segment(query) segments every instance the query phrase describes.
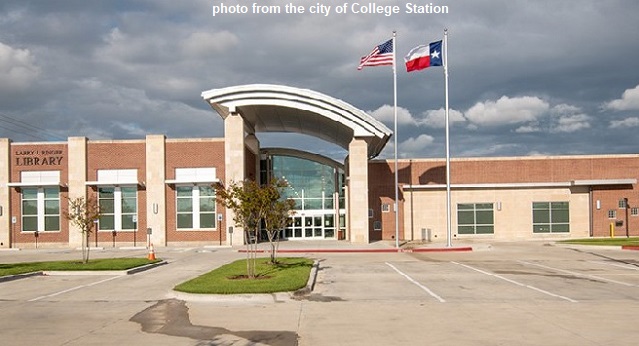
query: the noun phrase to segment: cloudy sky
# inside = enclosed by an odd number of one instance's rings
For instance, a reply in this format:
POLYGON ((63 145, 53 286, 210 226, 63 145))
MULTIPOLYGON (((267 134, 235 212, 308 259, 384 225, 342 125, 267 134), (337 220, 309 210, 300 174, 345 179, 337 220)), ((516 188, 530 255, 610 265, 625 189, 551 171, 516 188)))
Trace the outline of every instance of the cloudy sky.
MULTIPOLYGON (((260 1, 259 4, 305 6, 307 14, 212 14, 212 7, 221 1, 199 0, 59 1, 1 0, 0 5, 0 136, 17 141, 61 140, 69 136, 86 136, 91 139, 143 138, 146 134, 166 134, 168 138, 224 136, 221 118, 200 98, 203 90, 252 83, 282 84, 312 89, 343 100, 363 110, 393 128, 392 69, 388 66, 356 69, 359 58, 397 32, 397 55, 400 62, 412 47, 442 39, 444 27, 449 29, 451 155, 455 157, 627 153, 639 153, 639 2, 634 0, 478 0, 443 0, 432 4, 448 6, 449 14, 425 14, 405 13, 405 1, 369 1, 381 5, 400 5, 400 12, 394 15, 350 13, 337 14, 334 8, 345 1, 317 0, 260 1), (310 6, 318 3, 333 7, 328 16, 308 13, 310 6)), ((401 157, 444 157, 444 76, 440 66, 409 74, 398 66, 398 150, 401 157)), ((299 147, 336 158, 346 152, 321 141, 293 135, 258 134, 263 146, 299 147)), ((249 6, 256 1, 230 0, 223 4, 249 6)), ((392 157, 392 139, 381 157, 392 157)))

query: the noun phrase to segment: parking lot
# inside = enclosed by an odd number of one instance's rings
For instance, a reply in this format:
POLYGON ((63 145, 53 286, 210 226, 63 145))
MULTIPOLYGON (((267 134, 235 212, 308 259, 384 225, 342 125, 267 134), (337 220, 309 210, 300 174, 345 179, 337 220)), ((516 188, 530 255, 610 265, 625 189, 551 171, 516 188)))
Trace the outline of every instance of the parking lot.
MULTIPOLYGON (((639 252, 589 247, 564 247, 542 242, 473 244, 473 252, 416 253, 311 253, 294 255, 316 258, 320 264, 314 289, 310 295, 298 299, 286 294, 233 297, 192 296, 176 294, 171 289, 176 284, 244 256, 235 249, 221 248, 155 249, 159 257, 167 260, 167 264, 135 275, 117 276, 94 275, 40 276, 0 283, 0 317, 3 321, 2 341, 13 344, 90 345, 94 344, 215 345, 375 345, 402 344, 433 345, 635 345, 639 336, 635 323, 639 306, 639 252)), ((9 258, 65 258, 79 255, 71 251, 44 250, 39 252, 0 252, 0 263, 6 263, 9 258)), ((144 256, 144 250, 104 250, 95 256, 144 256)), ((303 243, 288 243, 283 248, 310 246, 303 243)), ((315 243, 311 247, 332 246, 315 243)))

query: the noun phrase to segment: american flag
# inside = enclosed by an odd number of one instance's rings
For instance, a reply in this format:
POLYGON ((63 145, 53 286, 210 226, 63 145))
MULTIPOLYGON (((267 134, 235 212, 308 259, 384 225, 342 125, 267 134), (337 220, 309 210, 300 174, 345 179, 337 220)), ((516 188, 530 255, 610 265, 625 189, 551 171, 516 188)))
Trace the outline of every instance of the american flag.
POLYGON ((366 56, 361 58, 358 70, 362 69, 366 66, 374 66, 393 65, 394 58, 393 49, 393 39, 391 39, 377 46, 366 56))

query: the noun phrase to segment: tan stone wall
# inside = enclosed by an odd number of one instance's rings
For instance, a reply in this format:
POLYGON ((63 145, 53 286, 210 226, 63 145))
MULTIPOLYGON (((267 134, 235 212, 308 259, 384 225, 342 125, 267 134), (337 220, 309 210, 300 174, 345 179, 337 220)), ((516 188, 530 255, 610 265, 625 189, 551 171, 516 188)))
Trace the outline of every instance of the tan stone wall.
MULTIPOLYGON (((153 246, 162 246, 166 245, 166 209, 165 168, 165 135, 146 135, 146 170, 145 187, 147 199, 146 205, 140 207, 146 209, 147 221, 146 219, 147 229, 151 229, 151 235, 147 238, 153 246)), ((144 229, 139 230, 144 232, 144 229)))
MULTIPOLYGON (((246 161, 245 128, 244 121, 240 115, 236 114, 231 114, 224 119, 225 132, 224 150, 225 160, 225 177, 224 182, 227 186, 232 183, 241 182, 246 178, 245 165, 246 161)), ((243 229, 233 224, 234 214, 231 209, 226 209, 225 220, 228 220, 229 226, 233 226, 234 230, 232 235, 228 234, 228 244, 239 245, 244 243, 243 229)))
MULTIPOLYGON (((68 141, 69 162, 68 183, 69 199, 84 198, 86 201, 87 195, 86 179, 87 175, 87 139, 84 137, 71 137, 68 141)), ((69 238, 68 242, 71 247, 77 248, 82 246, 82 232, 78 227, 69 223, 69 238)))
POLYGON ((363 139, 354 138, 349 146, 349 162, 348 166, 349 188, 349 207, 347 212, 349 220, 348 226, 349 228, 350 241, 357 243, 369 243, 369 223, 368 212, 369 200, 368 187, 369 183, 368 178, 368 159, 367 154, 368 150, 366 141, 363 139))
MULTIPOLYGON (((589 203, 588 188, 540 188, 538 189, 491 189, 453 190, 451 194, 451 216, 452 224, 451 229, 452 239, 489 239, 512 240, 541 239, 575 238, 588 237, 590 226, 588 207, 589 203), (570 233, 543 234, 533 233, 532 220, 532 202, 560 202, 566 201, 570 203, 570 233), (457 235, 457 203, 493 203, 494 229, 494 234, 486 235, 457 235), (501 210, 498 210, 498 204, 501 204, 501 210)), ((431 229, 432 241, 439 242, 445 242, 447 237, 446 222, 446 200, 445 189, 436 190, 417 190, 406 194, 407 198, 405 204, 406 210, 404 222, 407 227, 407 240, 422 240, 422 229, 431 229)))

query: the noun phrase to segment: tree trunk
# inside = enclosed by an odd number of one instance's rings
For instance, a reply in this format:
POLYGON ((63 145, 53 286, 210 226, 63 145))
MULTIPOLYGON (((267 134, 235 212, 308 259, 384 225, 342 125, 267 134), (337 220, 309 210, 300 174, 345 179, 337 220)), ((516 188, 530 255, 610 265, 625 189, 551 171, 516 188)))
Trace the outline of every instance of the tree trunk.
POLYGON ((251 272, 250 265, 251 253, 250 248, 251 244, 250 239, 250 231, 246 229, 244 231, 246 247, 247 259, 246 263, 247 273, 247 277, 251 278, 251 272))
POLYGON ((258 230, 257 232, 258 227, 256 227, 255 231, 254 229, 255 236, 254 234, 253 252, 253 257, 252 276, 250 277, 255 278, 256 276, 256 266, 257 252, 258 234, 258 230))
POLYGON ((274 252, 273 250, 274 256, 274 258, 277 258, 277 251, 279 250, 280 236, 280 231, 276 232, 276 240, 274 248, 273 246, 274 252))
POLYGON ((88 260, 87 255, 87 240, 83 233, 82 240, 82 261, 83 263, 87 263, 88 260))
POLYGON ((271 249, 270 254, 270 258, 271 264, 275 264, 276 262, 275 249, 274 236, 275 236, 274 232, 270 231, 267 231, 267 233, 271 249))
POLYGON ((87 263, 89 262, 90 252, 90 245, 89 236, 90 234, 87 230, 86 235, 86 242, 87 248, 86 259, 85 263, 87 263))

